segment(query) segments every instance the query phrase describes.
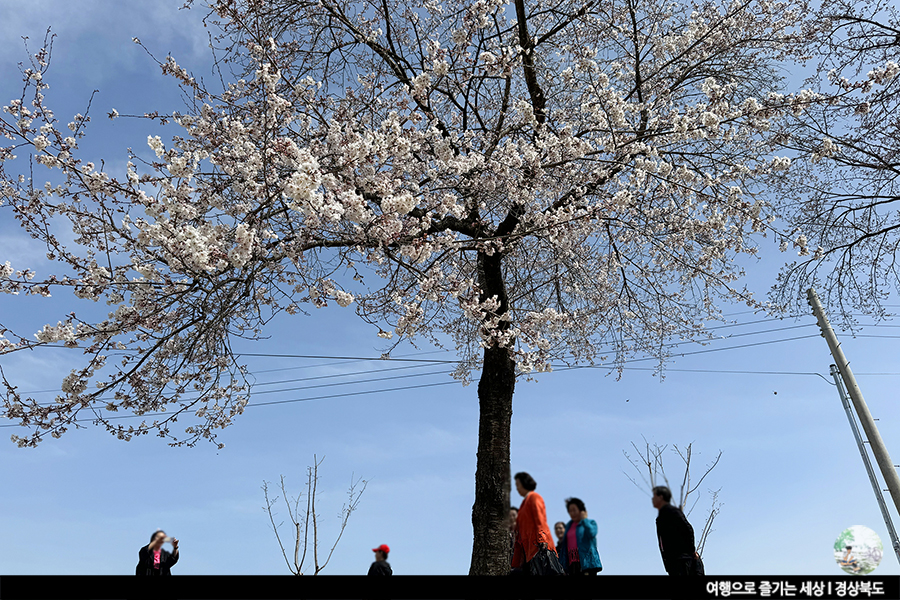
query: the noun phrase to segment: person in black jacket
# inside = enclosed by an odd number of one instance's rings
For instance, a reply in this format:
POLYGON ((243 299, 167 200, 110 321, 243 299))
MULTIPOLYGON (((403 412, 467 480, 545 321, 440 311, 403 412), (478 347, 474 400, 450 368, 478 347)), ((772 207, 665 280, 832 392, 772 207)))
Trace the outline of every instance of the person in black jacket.
POLYGON ((368 572, 368 575, 392 575, 392 570, 387 560, 389 548, 386 544, 383 544, 373 550, 376 560, 372 564, 368 572))
POLYGON ((658 486, 653 488, 652 505, 659 510, 656 522, 659 546, 665 568, 669 575, 692 575, 697 571, 700 558, 696 551, 693 528, 679 508, 671 504, 671 492, 666 486, 658 486))
POLYGON ((151 543, 139 550, 139 562, 136 568, 136 575, 145 576, 154 576, 171 575, 170 569, 179 559, 178 540, 173 538, 168 538, 163 530, 158 530, 151 537, 151 543), (174 551, 170 553, 161 547, 167 541, 171 541, 174 551))

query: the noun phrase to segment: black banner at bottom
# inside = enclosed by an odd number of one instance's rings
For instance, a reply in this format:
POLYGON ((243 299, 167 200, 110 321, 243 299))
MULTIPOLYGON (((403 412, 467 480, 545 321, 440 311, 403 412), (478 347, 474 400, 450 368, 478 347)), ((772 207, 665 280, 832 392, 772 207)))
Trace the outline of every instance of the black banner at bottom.
POLYGON ((0 600, 65 599, 118 599, 147 598, 193 600, 220 600, 341 599, 356 600, 379 599, 436 599, 459 600, 474 598, 553 598, 628 600, 691 600, 713 598, 875 599, 900 600, 900 576, 717 576, 681 578, 663 576, 529 577, 407 576, 377 577, 355 576, 181 576, 163 577, 107 576, 15 576, 0 576, 0 600))

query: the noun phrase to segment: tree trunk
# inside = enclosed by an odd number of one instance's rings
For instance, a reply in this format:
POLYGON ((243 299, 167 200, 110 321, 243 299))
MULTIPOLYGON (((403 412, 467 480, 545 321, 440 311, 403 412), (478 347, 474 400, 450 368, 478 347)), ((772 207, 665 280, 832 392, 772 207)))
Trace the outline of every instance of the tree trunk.
MULTIPOLYGON (((475 500, 472 512, 474 538, 470 575, 506 575, 510 568, 510 542, 508 532, 511 478, 510 469, 510 442, 512 403, 515 384, 515 365, 509 349, 493 346, 485 348, 483 369, 478 387, 479 408, 479 434, 475 483, 475 500)), ((490 256, 479 254, 479 280, 483 300, 497 295, 501 303, 498 313, 503 314, 509 309, 501 268, 501 255, 490 256)), ((503 322, 503 329, 508 328, 508 322, 503 322)))

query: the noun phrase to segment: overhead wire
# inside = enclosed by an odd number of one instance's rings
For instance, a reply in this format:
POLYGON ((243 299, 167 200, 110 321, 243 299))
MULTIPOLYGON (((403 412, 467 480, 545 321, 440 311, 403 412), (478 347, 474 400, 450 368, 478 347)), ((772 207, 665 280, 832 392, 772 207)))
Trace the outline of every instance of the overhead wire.
MULTIPOLYGON (((334 382, 311 386, 305 386, 290 388, 284 388, 252 392, 256 395, 276 393, 306 389, 313 389, 325 387, 336 387, 346 385, 370 383, 374 382, 439 374, 449 374, 453 372, 441 370, 422 374, 409 374, 380 378, 369 378, 356 381, 342 382, 334 382)), ((336 378, 344 378, 359 375, 420 368, 435 366, 430 364, 413 365, 388 369, 380 369, 301 378, 276 382, 259 383, 253 385, 273 385, 277 383, 288 383, 336 378)), ((38 403, 38 406, 54 406, 55 402, 38 403)), ((96 402, 105 402, 110 399, 101 397, 94 400, 96 402)), ((200 397, 183 399, 186 401, 196 400, 200 397)))
MULTIPOLYGON (((458 364, 458 360, 407 359, 399 358, 386 359, 370 357, 346 357, 355 362, 388 360, 402 362, 415 362, 420 364, 386 369, 378 369, 320 376, 297 378, 272 382, 257 382, 253 386, 260 386, 323 379, 339 378, 378 372, 378 373, 430 366, 437 364, 458 364)), ((708 343, 719 340, 791 330, 815 325, 811 323, 758 331, 747 332, 715 337, 701 341, 686 341, 664 344, 660 347, 673 348, 682 345, 698 343, 708 343)), ((802 339, 816 336, 811 335, 793 337, 780 340, 770 340, 755 343, 685 352, 671 353, 669 357, 680 357, 698 354, 735 349, 802 339)), ((267 357, 294 356, 303 358, 326 359, 337 358, 312 355, 279 355, 260 353, 254 353, 258 356, 267 357)), ((605 368, 605 365, 586 365, 574 366, 564 365, 561 370, 567 370, 571 368, 605 368)), ((624 362, 637 362, 651 360, 659 360, 655 357, 628 359, 624 362)), ((30 392, 22 392, 32 394, 58 392, 58 390, 39 390, 30 392)), ((269 393, 308 388, 289 388, 281 390, 272 390, 258 393, 269 393)), ((871 337, 896 338, 900 336, 868 336, 871 337)))
MULTIPOLYGON (((253 371, 254 374, 292 370, 296 370, 338 365, 343 365, 356 362, 365 362, 361 360, 342 360, 334 362, 311 365, 306 365, 278 368, 274 369, 256 370, 253 371)), ((404 358, 414 356, 421 356, 439 353, 446 353, 451 351, 445 350, 435 350, 407 355, 401 355, 395 358, 404 358)), ((373 360, 384 360, 379 358, 373 360)))
POLYGON ((291 358, 314 359, 331 359, 342 360, 365 361, 379 360, 400 362, 437 363, 457 363, 458 360, 411 359, 397 358, 363 357, 353 356, 345 357, 327 356, 305 355, 283 354, 255 353, 240 353, 234 353, 234 356, 262 357, 275 358, 291 358))
POLYGON ((418 364, 414 365, 410 365, 385 369, 376 369, 361 371, 309 377, 297 378, 275 381, 254 383, 253 386, 263 386, 280 384, 285 383, 293 383, 301 381, 307 381, 348 377, 358 375, 376 373, 382 373, 405 370, 416 369, 432 366, 431 364, 418 364))
MULTIPOLYGON (((337 362, 309 365, 304 365, 261 370, 254 370, 253 374, 324 367, 358 362, 377 361, 414 362, 428 364, 450 364, 459 363, 457 359, 444 360, 434 359, 408 358, 430 354, 450 352, 446 350, 435 350, 433 351, 390 357, 333 356, 265 353, 234 353, 234 356, 244 356, 262 358, 283 358, 321 360, 333 360, 337 362)), ((736 327, 742 327, 762 323, 772 323, 791 318, 799 318, 806 315, 792 315, 767 318, 741 323, 728 323, 717 325, 705 332, 714 334, 718 330, 736 327)), ((715 336, 709 339, 723 339, 769 333, 815 325, 810 323, 781 328, 721 336, 715 336)), ((662 344, 661 347, 673 347, 686 344, 697 343, 697 339, 662 344)), ((859 327, 900 327, 900 324, 877 323, 859 325, 859 327)), ((725 317, 751 313, 758 313, 763 309, 754 309, 721 316, 725 317)), ((879 336, 867 334, 855 334, 848 332, 853 337, 870 337, 891 338, 900 336, 879 336)), ((26 391, 30 394, 59 392, 55 389, 26 391)), ((697 333, 693 330, 679 330, 672 334, 697 333)), ((42 346, 42 348, 57 348, 63 346, 42 346)), ((635 338, 624 338, 623 341, 635 341, 635 338)), ((267 383, 258 383, 255 385, 264 385, 267 383)))
POLYGON ((375 378, 356 381, 320 384, 311 386, 306 386, 259 391, 254 393, 254 395, 277 393, 310 389, 316 389, 326 387, 333 387, 349 385, 356 385, 370 383, 407 378, 421 377, 435 375, 449 374, 446 370, 422 373, 408 374, 379 378, 375 378))
MULTIPOLYGON (((433 383, 374 390, 363 391, 284 400, 248 403, 247 407, 254 406, 261 406, 283 404, 354 396, 379 393, 426 388, 457 384, 457 380, 433 383)), ((665 368, 666 371, 679 372, 736 374, 768 375, 794 375, 817 376, 832 384, 822 374, 813 372, 771 371, 698 369, 665 368)), ((167 415, 161 412, 141 415, 117 415, 101 417, 105 420, 115 420, 129 418, 136 418, 167 415)), ((900 376, 900 372, 874 372, 870 373, 856 373, 861 376, 880 375, 900 376)), ((70 422, 76 423, 89 422, 95 422, 101 419, 100 417, 84 419, 76 419, 70 422)), ((625 370, 657 371, 656 369, 639 367, 626 367, 625 370)), ((18 427, 18 424, 3 424, 0 428, 18 427)), ((564 368, 558 370, 569 370, 564 368)))
MULTIPOLYGON (((670 348, 682 345, 701 343, 706 343, 719 340, 772 333, 802 328, 815 327, 814 323, 805 324, 776 328, 766 330, 731 334, 724 336, 714 336, 707 339, 662 343, 660 347, 670 348)), ((454 360, 424 360, 416 362, 425 362, 431 364, 459 364, 459 359, 454 360)), ((252 356, 263 357, 284 357, 289 355, 256 353, 252 356)), ((353 357, 354 360, 369 360, 373 361, 382 360, 393 361, 396 359, 382 359, 374 357, 363 359, 357 357, 353 357)), ((298 354, 297 358, 310 358, 307 356, 299 356, 298 354)), ((789 340, 801 339, 803 338, 789 338, 789 340)), ((251 356, 248 354, 241 354, 245 356, 251 356)), ((713 330, 708 333, 715 333, 713 330)), ((814 336, 804 336, 807 337, 816 337, 814 336)), ((632 338, 626 338, 627 341, 632 338)))
MULTIPOLYGON (((705 373, 728 374, 774 375, 788 375, 795 376, 799 375, 819 377, 831 385, 835 383, 820 373, 814 372, 771 371, 736 370, 724 369, 719 370, 715 369, 692 369, 670 368, 667 367, 663 370, 667 373, 672 372, 705 373)), ((622 370, 643 371, 658 371, 658 369, 647 367, 626 367, 622 370)), ((892 374, 900 376, 900 372, 892 374)), ((857 375, 869 375, 864 373, 860 373, 857 375)))
MULTIPOLYGON (((255 406, 261 406, 301 402, 325 399, 356 396, 360 395, 391 392, 434 387, 457 384, 457 381, 447 381, 435 383, 407 386, 385 389, 372 390, 320 396, 285 400, 270 401, 257 403, 248 403, 246 407, 255 406)), ((147 413, 140 415, 118 415, 98 417, 82 419, 73 419, 62 424, 96 422, 103 420, 115 420, 133 418, 142 418, 158 416, 168 416, 172 413, 159 412, 157 413, 147 413)), ((21 426, 17 424, 3 424, 0 428, 17 427, 21 426)))
MULTIPOLYGON (((359 375, 420 368, 442 364, 458 364, 459 360, 443 360, 404 358, 347 357, 256 353, 237 353, 244 356, 299 358, 321 360, 337 360, 341 362, 302 366, 298 368, 311 368, 347 364, 347 361, 362 362, 387 360, 395 362, 415 362, 415 365, 291 379, 272 382, 258 382, 255 386, 274 385, 294 382, 351 377, 359 375)), ((351 392, 304 398, 248 403, 248 406, 260 406, 345 397, 456 384, 457 380, 438 383, 351 392)), ((347 382, 332 382, 318 385, 258 391, 254 395, 363 384, 397 379, 447 374, 451 373, 443 370, 424 373, 410 374, 380 378, 371 378, 347 382)), ((666 358, 673 358, 720 351, 732 350, 818 337, 819 333, 802 336, 686 352, 671 353, 666 358)), ((633 363, 659 359, 655 357, 625 359, 620 363, 605 363, 597 365, 554 365, 555 372, 589 368, 600 369, 657 370, 649 368, 622 366, 633 363)), ((772 375, 816 375, 828 381, 824 376, 818 373, 747 371, 705 369, 681 369, 665 367, 666 372, 694 372, 772 375)), ((706 343, 737 337, 770 333, 807 327, 814 324, 803 324, 792 326, 733 334, 711 338, 706 343)), ((167 413, 149 413, 145 415, 118 415, 71 421, 77 422, 165 415, 167 413)), ((723 325, 715 328, 711 332, 727 327, 737 327, 783 319, 778 318, 723 325)), ((857 334, 857 337, 867 337, 896 339, 900 336, 888 336, 857 334)), ((697 342, 677 342, 663 346, 670 347, 697 342)), ((439 350, 405 356, 416 356, 443 352, 439 350)), ((900 375, 900 373, 869 373, 873 375, 900 375)), ((289 369, 275 369, 254 372, 274 372, 289 369)), ((0 427, 19 427, 19 424, 7 424, 0 427)), ((865 372, 858 375, 870 375, 865 372)), ((97 399, 99 403, 105 400, 97 399)))
MULTIPOLYGON (((254 382, 254 386, 271 385, 279 383, 285 383, 343 377, 363 374, 378 373, 401 370, 414 369, 432 366, 436 363, 430 363, 426 362, 423 364, 409 365, 401 367, 397 367, 386 369, 378 369, 343 373, 319 376, 296 378, 272 382, 254 382)), ((371 362, 385 360, 378 358, 367 358, 369 359, 354 360, 343 362, 328 363, 319 365, 307 365, 297 368, 312 368, 339 365, 343 365, 354 362, 371 362)), ((26 392, 19 392, 23 394, 52 393, 57 393, 61 390, 55 389, 49 389, 47 390, 34 390, 26 392)), ((251 375, 261 372, 254 370, 251 375)), ((448 361, 440 361, 440 364, 448 361)), ((460 361, 449 361, 457 363, 460 361)))
MULTIPOLYGON (((442 350, 426 352, 387 358, 381 357, 359 357, 355 356, 339 357, 315 355, 298 355, 259 353, 235 353, 235 356, 249 356, 265 358, 299 358, 315 360, 321 360, 338 359, 337 362, 262 370, 254 370, 252 374, 298 369, 319 368, 327 366, 342 365, 358 362, 390 361, 395 362, 411 362, 422 363, 422 367, 431 364, 451 364, 458 363, 459 359, 449 360, 421 359, 409 358, 431 354, 450 352, 442 350)), ((774 329, 721 336, 710 338, 719 339, 769 333, 814 325, 810 323, 774 329)), ((783 320, 779 319, 764 319, 741 323, 725 324, 711 329, 708 333, 727 328, 738 327, 783 320)), ((58 393, 59 389, 48 389, 46 390, 33 390, 21 393, 27 394, 50 393, 58 393)), ((674 347, 681 344, 697 343, 694 341, 683 341, 664 344, 665 347, 674 347)), ((313 378, 298 378, 283 381, 288 382, 308 380, 313 378)), ((253 385, 270 385, 272 382, 260 382, 253 385)), ((381 372, 386 371, 379 369, 365 372, 381 372)), ((689 329, 674 333, 690 333, 689 329)), ((625 338, 625 342, 634 338, 625 338)), ((323 377, 334 377, 338 375, 323 377)))
MULTIPOLYGON (((383 389, 367 390, 302 398, 247 403, 247 407, 285 404, 317 400, 359 396, 360 395, 409 390, 443 386, 457 384, 458 380, 383 389)), ((665 371, 749 374, 782 375, 815 375, 827 380, 820 373, 796 372, 775 372, 699 369, 678 369, 672 368, 665 371)), ((164 416, 171 413, 159 412, 140 415, 118 415, 72 420, 71 423, 88 422, 96 422, 100 420, 116 420, 130 418, 141 418, 157 416, 164 416)), ((356 383, 368 383, 372 381, 401 378, 407 376, 396 376, 388 378, 331 384, 295 389, 308 389, 316 387, 326 387, 356 383)), ((589 367, 564 367, 556 370, 561 371, 572 370, 580 368, 605 368, 601 365, 589 367)), ((448 374, 442 371, 418 374, 422 376, 448 374)), ((635 367, 623 367, 629 370, 655 370, 655 369, 635 367)), ((17 427, 17 424, 0 425, 0 428, 17 427)), ((604 367, 614 369, 614 365, 604 367)), ((293 391, 291 390, 271 390, 275 391, 293 391)), ((260 394, 268 392, 257 392, 260 394)))
MULTIPOLYGON (((419 386, 410 386, 399 388, 368 390, 314 397, 262 402, 249 402, 247 406, 262 406, 331 398, 349 397, 371 393, 380 393, 386 391, 398 391, 402 389, 417 389, 421 387, 432 387, 457 383, 457 381, 447 381, 434 384, 423 384, 419 386)), ((365 379, 353 382, 341 382, 296 388, 262 391, 255 394, 274 393, 326 387, 334 387, 352 384, 359 384, 410 377, 407 375, 373 379, 365 379)), ((729 350, 816 337, 817 333, 809 336, 800 336, 778 340, 772 340, 747 344, 682 353, 672 356, 683 356, 708 352, 729 350)), ((615 370, 619 365, 615 363, 605 363, 598 365, 586 365, 562 366, 554 368, 554 372, 561 372, 588 368, 615 370)), ((163 415, 167 413, 150 413, 143 415, 116 415, 109 417, 99 417, 88 419, 86 421, 97 421, 101 419, 109 419, 134 418, 163 415)), ((650 360, 659 360, 654 357, 626 359, 622 364, 626 364, 650 360)), ((435 371, 415 376, 426 376, 446 374, 451 373, 442 371, 435 371)), ((18 427, 18 424, 7 424, 0 427, 18 427)))
MULTIPOLYGON (((352 362, 384 361, 415 362, 420 364, 407 366, 354 372, 343 374, 335 374, 311 377, 296 378, 271 382, 254 382, 254 386, 274 385, 282 383, 289 383, 312 380, 337 378, 354 375, 386 372, 409 369, 420 368, 437 364, 458 364, 460 360, 432 360, 393 358, 387 359, 371 357, 366 358, 358 357, 351 357, 346 360, 352 362)), ((705 340, 700 343, 718 340, 771 333, 813 326, 813 324, 803 324, 766 330, 747 332, 715 337, 705 340)), ((661 345, 661 347, 674 347, 687 344, 698 343, 697 341, 680 341, 661 345)), ((50 393, 59 393, 58 389, 49 389, 47 390, 36 390, 20 393, 27 394, 50 393)), ((289 355, 281 355, 257 353, 254 356, 265 357, 283 357, 289 355)), ((297 358, 316 358, 329 359, 335 357, 317 357, 296 355, 297 358)), ((317 366, 321 367, 326 365, 306 365, 310 368, 317 366)), ((327 364, 348 364, 345 362, 327 364)))

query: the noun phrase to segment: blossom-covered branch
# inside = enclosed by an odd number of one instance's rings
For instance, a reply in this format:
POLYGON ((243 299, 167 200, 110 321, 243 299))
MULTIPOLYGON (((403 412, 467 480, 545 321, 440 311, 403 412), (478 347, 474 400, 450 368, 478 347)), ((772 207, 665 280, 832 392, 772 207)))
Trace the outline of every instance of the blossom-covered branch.
POLYGON ((86 409, 123 439, 156 431, 178 445, 216 436, 249 402, 246 372, 230 348, 235 337, 257 339, 272 316, 335 303, 350 308, 391 343, 418 337, 457 348, 461 381, 480 367, 480 420, 473 573, 501 572, 496 558, 506 554, 503 516, 508 508, 509 428, 516 377, 550 369, 551 360, 588 363, 645 352, 664 360, 667 338, 705 339, 704 320, 720 318, 721 301, 760 305, 740 284, 735 255, 756 253, 755 237, 776 233, 761 189, 788 169, 790 160, 770 153, 772 130, 816 97, 776 94, 776 69, 804 16, 805 6, 761 1, 701 3, 695 7, 652 0, 629 0, 627 7, 582 1, 543 6, 494 0, 406 3, 396 0, 220 1, 208 18, 219 27, 224 89, 209 90, 171 57, 158 63, 193 99, 187 110, 168 117, 179 132, 168 141, 151 135, 144 151, 130 153, 126 176, 120 178, 82 157, 78 145, 90 118, 78 115, 65 133, 43 101, 48 53, 39 53, 33 70, 25 72, 25 94, 6 105, 1 129, 12 144, 2 150, 2 201, 29 234, 44 243, 60 271, 41 278, 30 264, 4 267, 0 290, 43 296, 61 288, 115 307, 105 320, 84 322, 71 315, 37 337, 12 334, 2 346, 4 354, 60 341, 87 351, 87 366, 68 377, 55 404, 44 407, 7 383, 3 414, 32 429, 18 444, 35 446, 46 434, 59 435, 86 409), (166 408, 200 419, 178 435, 170 428, 175 416, 129 428, 112 426, 101 411, 161 412, 166 408), (61 219, 70 222, 78 237, 68 249, 53 236, 61 219), (26 154, 48 170, 26 178, 26 154))

